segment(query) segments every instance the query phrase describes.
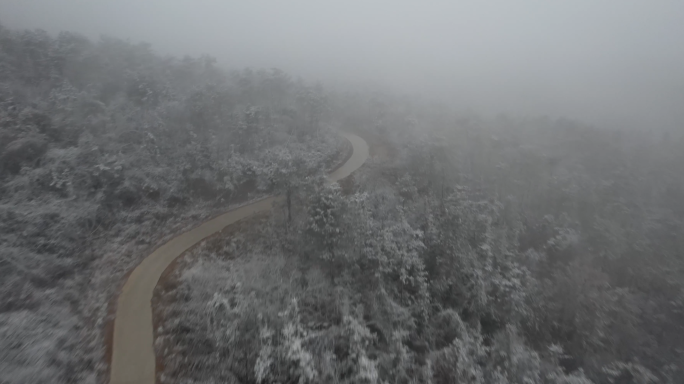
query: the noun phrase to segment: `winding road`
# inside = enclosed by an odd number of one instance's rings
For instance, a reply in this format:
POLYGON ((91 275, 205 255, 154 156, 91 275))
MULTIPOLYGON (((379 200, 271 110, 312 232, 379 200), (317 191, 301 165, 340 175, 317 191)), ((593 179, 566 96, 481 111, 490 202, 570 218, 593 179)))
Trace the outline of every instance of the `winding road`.
MULTIPOLYGON (((134 269, 128 278, 118 298, 115 318, 110 376, 110 384, 154 384, 156 360, 153 345, 153 330, 151 302, 154 289, 163 272, 177 257, 202 240, 238 221, 257 213, 270 210, 277 196, 271 196, 227 212, 205 222, 197 227, 174 238, 155 250, 134 269)), ((348 176, 365 162, 369 154, 367 142, 352 133, 343 132, 340 134, 351 142, 353 149, 352 155, 343 165, 328 176, 328 184, 333 183, 348 176)))

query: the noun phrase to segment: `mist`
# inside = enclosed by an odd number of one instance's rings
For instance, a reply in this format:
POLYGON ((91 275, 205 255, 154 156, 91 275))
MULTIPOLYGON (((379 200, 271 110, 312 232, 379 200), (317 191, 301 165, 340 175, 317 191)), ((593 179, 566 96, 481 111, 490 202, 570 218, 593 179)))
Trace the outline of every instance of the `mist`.
POLYGON ((337 86, 371 84, 388 89, 442 99, 464 110, 471 109, 484 113, 543 114, 579 118, 595 124, 638 129, 680 129, 684 121, 684 43, 684 3, 604 2, 584 1, 560 4, 536 1, 508 2, 504 1, 470 4, 445 1, 422 4, 406 1, 344 2, 334 3, 311 1, 265 2, 187 1, 99 1, 3 0, 0 21, 11 28, 42 28, 52 33, 70 29, 95 39, 102 34, 150 43, 159 54, 184 55, 210 54, 226 67, 277 67, 303 78, 337 86))
POLYGON ((456 383, 633 384, 684 383, 684 107, 684 3, 494 1, 473 3, 388 1, 172 1, 0 0, 0 383, 66 384, 71 383, 456 383))

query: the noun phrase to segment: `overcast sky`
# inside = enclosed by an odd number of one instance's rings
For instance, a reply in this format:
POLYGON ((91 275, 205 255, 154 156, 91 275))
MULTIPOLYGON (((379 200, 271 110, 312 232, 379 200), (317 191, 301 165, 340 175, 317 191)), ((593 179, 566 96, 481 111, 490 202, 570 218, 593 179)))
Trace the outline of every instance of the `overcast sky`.
POLYGON ((102 34, 151 43, 158 53, 176 55, 209 53, 227 67, 279 67, 294 75, 334 84, 361 84, 372 82, 405 92, 445 98, 458 107, 487 113, 542 114, 580 118, 595 124, 650 129, 684 129, 684 1, 612 0, 539 1, 519 0, 483 1, 411 1, 393 0, 341 1, 116 0, 0 0, 0 23, 10 28, 41 28, 51 32, 70 30, 95 38, 102 34))

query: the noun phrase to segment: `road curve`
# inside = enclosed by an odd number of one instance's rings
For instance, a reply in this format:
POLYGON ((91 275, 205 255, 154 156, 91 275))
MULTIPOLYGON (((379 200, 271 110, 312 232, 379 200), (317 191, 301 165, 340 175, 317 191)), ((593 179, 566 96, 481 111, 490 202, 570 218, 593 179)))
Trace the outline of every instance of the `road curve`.
MULTIPOLYGON (((271 196, 232 210, 205 222, 199 226, 174 238, 157 249, 140 263, 129 276, 118 298, 114 326, 110 380, 110 384, 155 384, 155 355, 153 345, 152 313, 151 302, 154 288, 163 272, 175 258, 202 240, 238 221, 259 212, 268 211, 276 197, 271 196)), ((328 183, 332 183, 346 177, 363 164, 368 156, 368 145, 364 140, 354 134, 344 132, 340 134, 350 141, 353 147, 353 155, 343 165, 328 176, 328 183)))

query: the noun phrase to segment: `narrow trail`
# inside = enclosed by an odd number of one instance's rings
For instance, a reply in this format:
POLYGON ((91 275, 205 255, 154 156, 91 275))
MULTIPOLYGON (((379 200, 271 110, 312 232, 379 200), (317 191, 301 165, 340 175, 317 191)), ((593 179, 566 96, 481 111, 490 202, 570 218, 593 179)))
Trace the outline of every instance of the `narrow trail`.
MULTIPOLYGON (((153 345, 153 331, 151 302, 154 289, 162 274, 172 261, 197 243, 232 224, 257 213, 270 210, 277 197, 271 196, 227 212, 206 222, 191 230, 177 236, 154 251, 133 270, 119 294, 115 318, 110 376, 110 384, 154 384, 156 360, 153 345)), ((328 176, 328 183, 333 183, 346 177, 363 165, 368 156, 368 145, 362 138, 350 133, 343 132, 340 134, 351 142, 353 149, 352 156, 343 165, 328 176)))

